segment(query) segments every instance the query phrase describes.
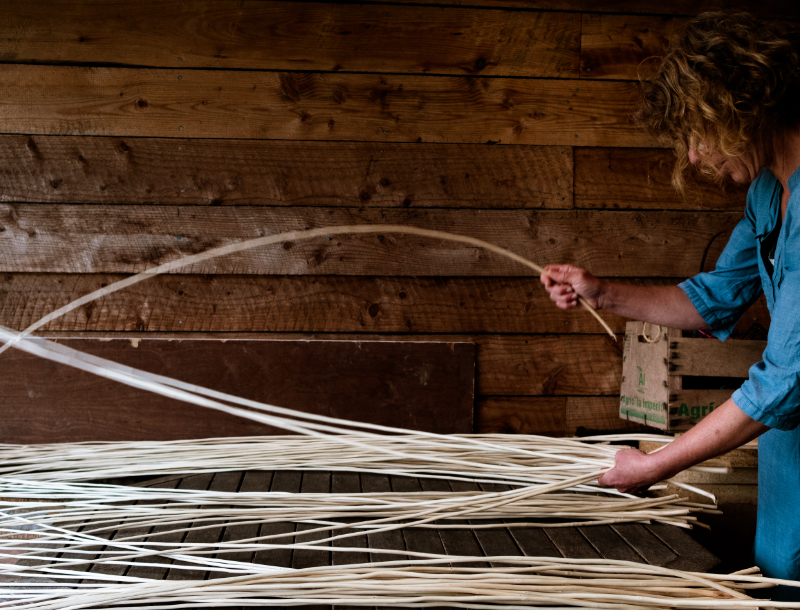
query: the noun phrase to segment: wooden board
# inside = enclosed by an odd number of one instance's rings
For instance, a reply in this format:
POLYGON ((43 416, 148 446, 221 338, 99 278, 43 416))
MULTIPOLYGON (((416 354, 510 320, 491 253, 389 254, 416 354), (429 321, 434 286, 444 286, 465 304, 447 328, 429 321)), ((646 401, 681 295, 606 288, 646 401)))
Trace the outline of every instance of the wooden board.
MULTIPOLYGON (((693 16, 705 10, 744 10, 761 17, 772 17, 782 19, 800 19, 800 7, 792 0, 773 0, 769 2, 755 3, 750 0, 673 0, 667 4, 646 0, 613 0, 601 2, 594 0, 471 0, 467 3, 463 0, 441 0, 437 4, 454 5, 484 6, 494 8, 502 8, 538 10, 587 11, 595 13, 638 13, 664 15, 676 15, 693 16)), ((426 4, 427 0, 395 0, 394 3, 411 4, 426 4)), ((387 0, 361 0, 370 3, 383 3, 387 0)))
POLYGON ((733 377, 747 378, 752 365, 762 360, 762 355, 767 345, 767 341, 730 341, 722 342, 704 339, 680 338, 676 341, 670 343, 670 373, 678 375, 733 377))
POLYGON ((675 190, 671 182, 674 160, 672 151, 661 149, 587 148, 581 147, 574 150, 575 183, 574 188, 574 204, 576 208, 638 209, 657 210, 743 210, 746 203, 747 187, 727 187, 723 189, 688 173, 686 191, 683 196, 675 190))
MULTIPOLYGON (((556 307, 536 281, 529 278, 460 278, 316 276, 234 276, 164 275, 142 282, 73 311, 43 327, 45 331, 143 331, 166 332, 204 331, 221 332, 513 333, 597 334, 602 331, 596 320, 581 309, 565 311, 556 307)), ((42 317, 84 295, 126 277, 118 274, 6 274, 0 274, 0 325, 20 329, 28 327, 42 317)), ((768 330, 770 317, 763 297, 746 312, 736 329, 739 337, 757 324, 768 330)), ((603 312, 599 313, 616 333, 624 333, 625 318, 603 312)), ((644 285, 675 285, 679 279, 634 280, 614 278, 614 281, 644 285)))
POLYGON ((526 208, 572 208, 572 152, 570 147, 518 145, 479 147, 463 144, 407 144, 364 142, 302 142, 263 140, 195 140, 187 139, 1 135, 0 140, 0 202, 141 204, 391 207, 526 208))
POLYGON ((619 415, 619 387, 615 396, 573 396, 567 397, 566 410, 566 424, 565 435, 570 436, 575 435, 579 428, 601 431, 625 431, 653 433, 651 428, 635 422, 621 419, 619 415))
MULTIPOLYGON (((108 206, 0 204, 0 254, 5 272, 131 273, 217 246, 292 230, 354 224, 391 224, 416 226, 472 236, 504 247, 539 264, 570 263, 585 267, 599 276, 627 277, 687 277, 699 271, 702 263, 712 265, 725 243, 725 237, 740 219, 741 212, 650 212, 480 210, 361 210, 334 208, 294 208, 165 206, 108 206)), ((489 276, 530 275, 534 273, 517 263, 471 246, 405 235, 365 235, 325 237, 260 248, 201 263, 180 271, 191 273, 268 274, 489 276)))
POLYGON ((1 65, 0 84, 5 94, 0 111, 5 133, 53 135, 82 135, 317 140, 357 140, 387 142, 446 142, 606 146, 659 146, 630 122, 631 105, 639 93, 636 83, 616 82, 401 75, 106 68, 1 65))
POLYGON ((598 78, 639 80, 640 75, 645 77, 655 68, 669 45, 669 41, 687 20, 682 18, 671 18, 636 15, 618 15, 584 14, 582 18, 581 43, 581 76, 587 78, 598 78))
MULTIPOLYGON (((715 566, 720 561, 679 528, 661 524, 647 525, 592 526, 559 528, 538 528, 522 527, 487 529, 473 529, 469 525, 486 522, 478 520, 465 523, 463 529, 404 529, 348 539, 350 546, 372 549, 421 551, 453 555, 469 555, 480 557, 490 555, 621 559, 685 570, 704 572, 715 566)), ((461 481, 445 481, 369 474, 284 471, 272 472, 250 471, 199 475, 169 480, 159 479, 139 485, 150 487, 178 487, 182 489, 213 489, 223 491, 280 491, 292 493, 326 492, 359 493, 439 491, 473 491, 479 489, 478 484, 461 481)), ((237 560, 278 566, 325 565, 331 561, 335 565, 364 561, 362 552, 328 552, 282 549, 236 555, 237 560)), ((276 523, 259 526, 236 525, 208 530, 190 530, 184 534, 186 540, 209 531, 222 540, 240 539, 257 531, 259 535, 300 531, 308 526, 300 524, 276 523)), ((160 578, 173 579, 183 577, 190 572, 134 565, 129 572, 159 570, 160 578)), ((372 553, 371 562, 404 559, 403 555, 372 553)), ((509 489, 505 485, 481 484, 480 489, 497 492, 509 489)), ((221 577, 220 572, 193 575, 199 578, 221 577)), ((484 562, 474 562, 471 567, 487 567, 484 562)), ((163 534, 155 539, 166 540, 163 534)))
POLYGON ((621 378, 621 336, 618 344, 606 335, 466 335, 416 334, 394 335, 342 334, 244 333, 231 334, 221 333, 88 333, 62 332, 58 333, 42 333, 46 337, 61 340, 79 338, 104 340, 109 339, 139 340, 152 339, 192 340, 201 339, 229 341, 235 339, 301 341, 347 341, 364 342, 381 341, 415 343, 456 343, 467 342, 476 344, 476 393, 483 396, 596 395, 618 395, 621 378))
POLYGON ((533 434, 558 437, 565 436, 567 397, 486 397, 477 401, 475 411, 475 428, 482 433, 533 434))
MULTIPOLYGON (((441 433, 470 433, 473 428, 474 345, 462 343, 402 343, 271 341, 177 341, 143 340, 135 346, 128 340, 95 341, 78 339, 63 344, 140 369, 269 404, 346 419, 441 433)), ((4 358, 4 386, 0 404, 3 422, 2 443, 61 442, 91 440, 156 440, 288 433, 278 429, 205 408, 193 406, 119 384, 14 350, 4 358)))
POLYGON ((0 56, 4 62, 150 66, 154 67, 340 71, 543 77, 576 77, 578 69, 580 14, 400 6, 357 6, 312 2, 254 2, 212 1, 169 3, 152 0, 137 2, 91 0, 68 6, 54 0, 16 1, 5 6, 5 28, 17 34, 0 42, 0 56))

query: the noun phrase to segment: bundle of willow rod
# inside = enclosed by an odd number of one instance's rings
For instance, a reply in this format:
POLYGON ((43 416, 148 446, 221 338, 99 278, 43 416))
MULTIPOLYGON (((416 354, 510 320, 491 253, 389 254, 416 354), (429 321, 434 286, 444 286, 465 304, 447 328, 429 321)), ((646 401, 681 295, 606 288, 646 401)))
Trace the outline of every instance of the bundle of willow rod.
MULTIPOLYGON (((128 367, 42 339, 20 339, 17 332, 0 327, 0 338, 17 338, 16 348, 123 383, 197 405, 214 409, 314 437, 323 437, 327 443, 316 447, 310 458, 317 460, 323 455, 327 471, 338 465, 335 458, 336 446, 344 452, 343 469, 414 476, 467 477, 471 480, 490 480, 521 484, 565 485, 550 490, 565 489, 592 481, 605 469, 613 466, 613 456, 618 447, 587 444, 573 440, 530 437, 532 446, 525 446, 515 437, 500 435, 444 435, 418 432, 303 413, 234 396, 128 367)), ((10 464, 1 474, 43 478, 77 480, 122 475, 121 470, 95 466, 91 472, 74 472, 81 457, 74 453, 54 458, 41 455, 27 462, 16 460, 16 454, 26 451, 4 445, 2 458, 10 464)), ((96 457, 95 464, 109 464, 120 444, 76 444, 78 454, 88 452, 96 457), (112 450, 103 456, 103 447, 112 450)), ((158 466, 135 470, 133 461, 127 460, 116 465, 129 475, 174 472, 158 466)), ((248 468, 240 462, 235 465, 213 462, 202 467, 203 471, 248 468)), ((300 455, 310 446, 310 439, 283 441, 294 445, 291 454, 300 455)), ((185 458, 179 472, 197 472, 185 458)), ((191 451, 191 461, 202 464, 202 454, 191 451)), ((159 452, 158 447, 144 445, 144 453, 159 452)), ((274 468, 261 461, 255 468, 274 468)), ((678 484, 704 495, 708 494, 685 485, 678 484)), ((283 468, 298 468, 297 464, 283 468)))
POLYGON ((484 557, 493 567, 467 567, 462 564, 476 558, 445 557, 433 559, 318 567, 299 570, 273 568, 259 572, 209 580, 157 580, 96 574, 99 580, 78 585, 70 582, 33 584, 24 582, 24 587, 0 582, 0 597, 8 600, 4 606, 28 610, 77 610, 85 608, 182 607, 275 606, 282 607, 314 604, 364 606, 420 607, 441 606, 482 609, 563 608, 594 608, 610 610, 669 609, 800 608, 800 602, 775 602, 750 597, 746 591, 784 584, 800 585, 761 577, 752 569, 729 575, 699 574, 623 561, 508 557, 484 557))
POLYGON ((293 533, 270 534, 242 540, 229 540, 222 547, 216 542, 201 545, 167 542, 174 534, 229 525, 258 525, 289 522, 315 524, 314 529, 304 531, 304 535, 320 533, 323 537, 312 544, 319 545, 360 535, 365 530, 373 533, 411 527, 461 528, 548 527, 635 522, 657 522, 685 527, 697 519, 689 512, 698 510, 696 505, 680 505, 675 498, 641 498, 625 500, 570 494, 549 494, 543 497, 530 487, 501 492, 340 494, 240 493, 44 483, 27 484, 18 482, 0 487, 0 493, 13 493, 17 498, 0 500, 0 555, 5 548, 16 554, 54 545, 71 553, 115 532, 115 541, 108 543, 110 558, 115 560, 113 547, 134 541, 143 548, 173 552, 214 553, 219 552, 252 551, 260 544, 286 543, 278 539, 292 537, 293 533), (477 523, 473 520, 515 518, 515 523, 477 523), (132 529, 158 527, 158 534, 136 534, 132 529), (473 519, 469 526, 446 521, 473 519), (362 519, 357 522, 342 523, 343 519, 362 519), (30 543, 17 542, 21 538, 32 539, 30 543), (80 526, 80 536, 73 530, 80 526))

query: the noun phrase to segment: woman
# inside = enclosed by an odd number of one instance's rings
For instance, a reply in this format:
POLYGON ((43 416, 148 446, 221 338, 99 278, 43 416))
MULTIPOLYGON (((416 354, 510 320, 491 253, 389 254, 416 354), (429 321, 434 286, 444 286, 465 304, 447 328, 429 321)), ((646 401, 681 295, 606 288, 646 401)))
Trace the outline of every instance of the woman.
MULTIPOLYGON (((653 79, 645 84, 636 118, 649 132, 668 141, 675 149, 677 160, 673 182, 682 190, 681 173, 690 163, 715 180, 750 183, 744 219, 737 226, 713 273, 703 273, 677 286, 642 287, 608 283, 581 269, 566 265, 548 266, 541 280, 560 308, 576 307, 578 294, 596 308, 643 321, 689 330, 704 329, 725 340, 745 310, 764 292, 771 315, 771 325, 763 361, 751 367, 749 379, 727 401, 664 450, 649 456, 635 449, 618 452, 615 467, 602 476, 599 483, 625 491, 641 489, 697 463, 723 453, 759 436, 759 495, 755 563, 770 577, 800 579, 800 314, 800 56, 800 47, 792 36, 777 32, 774 25, 767 27, 745 13, 705 13, 692 20, 670 48, 653 79)), ((800 599, 800 589, 784 588, 777 595, 783 599, 800 599)))

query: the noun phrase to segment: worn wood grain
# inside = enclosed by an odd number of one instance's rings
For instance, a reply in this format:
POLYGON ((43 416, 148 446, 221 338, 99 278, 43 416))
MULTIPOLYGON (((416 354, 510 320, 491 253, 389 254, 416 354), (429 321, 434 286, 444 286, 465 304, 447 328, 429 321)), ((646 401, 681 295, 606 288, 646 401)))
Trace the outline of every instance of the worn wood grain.
POLYGON ((682 195, 672 187, 671 179, 674 163, 674 155, 670 150, 660 149, 587 148, 581 147, 574 150, 575 183, 574 188, 574 204, 576 208, 616 209, 681 210, 743 210, 746 202, 747 188, 742 186, 730 186, 722 188, 703 180, 691 172, 687 172, 686 192, 682 195))
POLYGON ((578 528, 546 528, 545 532, 550 539, 564 557, 577 557, 589 559, 600 559, 601 556, 582 534, 578 528))
POLYGON ((677 559, 677 555, 658 537, 654 534, 642 524, 636 523, 613 524, 611 528, 619 534, 638 554, 644 558, 646 562, 652 565, 664 566, 677 559))
MULTIPOLYGON (((332 208, 297 208, 162 206, 108 206, 0 204, 0 257, 7 272, 131 273, 222 245, 292 230, 354 224, 390 224, 416 226, 476 237, 504 247, 539 264, 570 263, 587 268, 599 276, 634 277, 687 277, 699 271, 702 264, 712 265, 742 212, 651 212, 492 210, 363 210, 332 208)), ((533 275, 532 271, 513 261, 472 246, 402 234, 347 234, 251 249, 179 270, 185 273, 307 275, 387 275, 484 276, 533 275)))
MULTIPOLYGON (((474 359, 474 346, 462 343, 423 343, 268 341, 143 341, 134 347, 128 340, 97 341, 75 340, 62 343, 130 366, 257 401, 340 418, 443 433, 468 433, 472 431, 474 359)), ((19 352, 11 352, 4 363, 4 391, 0 400, 3 442, 19 443, 94 440, 157 440, 285 433, 280 429, 151 394, 19 352)))
POLYGON ((618 396, 621 380, 621 336, 617 343, 606 335, 443 335, 437 334, 373 335, 344 333, 340 334, 202 333, 88 333, 60 332, 41 335, 62 340, 77 338, 92 339, 137 339, 141 347, 147 339, 177 339, 181 340, 202 339, 231 341, 237 339, 299 341, 351 341, 360 342, 385 341, 415 343, 474 343, 476 347, 476 394, 484 396, 538 396, 557 395, 580 396, 618 396))
POLYGON ((629 79, 636 80, 641 76, 645 77, 655 68, 668 47, 670 38, 682 27, 686 20, 682 18, 635 15, 618 15, 584 14, 582 18, 581 41, 581 76, 587 78, 629 79))
MULTIPOLYGON (((47 331, 263 332, 478 333, 596 334, 601 331, 595 320, 581 311, 558 309, 535 279, 506 277, 486 278, 462 278, 315 276, 241 276, 163 275, 112 294, 58 318, 43 328, 47 331)), ((26 328, 44 316, 86 294, 126 277, 118 274, 19 274, 0 274, 0 325, 18 329, 26 328)), ((756 328, 769 329, 770 316, 763 296, 745 313, 736 330, 735 339, 756 328)), ((676 285, 679 280, 670 278, 641 280, 613 278, 617 281, 639 285, 676 285)), ((624 333, 626 319, 601 311, 601 315, 616 333, 624 333)))
POLYGON ((652 524, 644 526, 679 556, 667 565, 669 568, 690 571, 707 571, 719 564, 721 560, 691 537, 687 535, 678 528, 662 524, 652 524))
POLYGON ((762 359, 762 355, 767 345, 767 341, 741 341, 720 343, 703 339, 681 338, 674 342, 670 343, 670 373, 674 375, 712 376, 747 378, 751 366, 762 359))
POLYGON ((395 207, 520 208, 570 208, 572 204, 572 152, 570 147, 518 145, 479 147, 463 144, 408 144, 365 142, 302 142, 271 140, 195 140, 191 139, 0 135, 0 202, 130 204, 395 207))
POLYGON ((537 398, 523 397, 484 397, 476 402, 475 413, 476 418, 475 423, 476 429, 484 433, 533 434, 560 437, 565 435, 567 398, 554 396, 537 398))
MULTIPOLYGON (((484 7, 535 10, 588 11, 595 13, 641 13, 645 14, 693 16, 705 10, 744 10, 762 17, 772 17, 782 19, 800 19, 800 7, 792 0, 776 0, 768 2, 755 3, 751 0, 675 0, 668 3, 661 3, 650 0, 615 0, 600 2, 592 0, 441 0, 436 4, 449 5, 482 6, 484 7)), ((427 0, 394 0, 393 3, 410 4, 428 4, 427 0)), ((387 0, 361 0, 370 3, 382 3, 387 0)))
POLYGON ((608 525, 596 525, 578 528, 583 535, 600 554, 604 558, 608 559, 629 561, 642 562, 642 557, 638 554, 608 525))
POLYGON ((16 34, 0 40, 0 59, 9 63, 126 65, 183 68, 209 68, 411 73, 541 77, 578 76, 580 15, 571 13, 491 11, 465 8, 398 6, 361 6, 316 2, 241 2, 213 0, 182 3, 166 3, 155 0, 135 2, 92 0, 66 6, 54 0, 38 0, 34 2, 13 1, 6 4, 4 28, 16 34))
MULTIPOLYGON (((621 419, 619 415, 619 387, 617 387, 617 396, 591 396, 584 397, 576 396, 567 398, 566 413, 566 434, 570 436, 575 435, 580 427, 590 430, 609 431, 653 432, 651 427, 621 419)), ((620 364, 620 375, 618 379, 621 385, 621 361, 620 364)))
POLYGON ((0 112, 4 133, 55 135, 83 135, 314 140, 357 140, 387 142, 444 142, 608 146, 658 146, 629 120, 631 105, 639 93, 637 84, 628 82, 553 80, 401 75, 67 67, 15 65, 0 65, 0 84, 5 96, 0 112))

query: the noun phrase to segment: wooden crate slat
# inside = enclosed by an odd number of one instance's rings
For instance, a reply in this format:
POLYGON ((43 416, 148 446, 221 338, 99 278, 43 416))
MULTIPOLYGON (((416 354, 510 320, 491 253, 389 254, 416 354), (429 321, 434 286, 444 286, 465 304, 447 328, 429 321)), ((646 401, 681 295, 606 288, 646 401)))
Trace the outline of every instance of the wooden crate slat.
POLYGON ((430 207, 483 208, 570 208, 572 204, 572 156, 571 147, 515 145, 487 147, 464 144, 408 144, 369 142, 304 142, 273 140, 206 140, 160 138, 0 135, 0 202, 126 204, 325 206, 421 208, 430 207))
MULTIPOLYGON (((360 210, 335 208, 183 207, 0 204, 0 252, 7 272, 134 273, 159 264, 235 242, 293 230, 357 224, 390 224, 415 226, 472 236, 504 247, 539 264, 554 262, 581 265, 599 276, 626 277, 687 277, 697 272, 701 260, 712 266, 742 212, 659 212, 476 210, 360 210)), ((344 234, 250 249, 179 270, 184 273, 205 274, 494 276, 533 275, 532 271, 513 261, 465 244, 401 234, 344 234)))
POLYGON ((401 75, 151 69, 0 65, 0 85, 5 93, 0 115, 6 133, 53 135, 81 135, 312 140, 356 140, 390 142, 444 142, 604 146, 659 146, 630 122, 630 108, 638 93, 638 85, 628 82, 401 75))
POLYGON ((488 11, 479 9, 402 6, 350 6, 346 4, 265 1, 245 3, 210 1, 165 4, 156 0, 135 3, 92 1, 66 7, 55 1, 40 0, 36 2, 16 2, 7 15, 5 27, 20 33, 4 45, 4 56, 17 63, 108 64, 182 68, 313 70, 326 71, 499 75, 533 77, 575 77, 578 73, 580 14, 569 13, 488 11))
POLYGON ((720 342, 704 339, 680 338, 670 344, 670 374, 678 375, 733 377, 747 378, 750 367, 756 362, 760 361, 767 344, 767 341, 754 341, 720 342))
POLYGON ((618 209, 679 210, 700 210, 741 211, 745 208, 747 187, 729 187, 723 189, 689 173, 686 177, 686 190, 684 196, 677 192, 671 183, 674 158, 673 151, 662 149, 644 149, 579 147, 574 150, 575 183, 574 188, 574 203, 576 208, 618 209))
MULTIPOLYGON (((462 343, 405 342, 213 341, 142 341, 136 348, 128 340, 88 341, 78 339, 65 344, 126 365, 242 397, 299 410, 372 423, 444 433, 470 433, 473 428, 474 345, 462 343)), ((0 403, 3 422, 3 442, 57 442, 85 440, 158 440, 286 433, 266 425, 148 393, 30 355, 12 351, 3 366, 8 379, 0 403)))

